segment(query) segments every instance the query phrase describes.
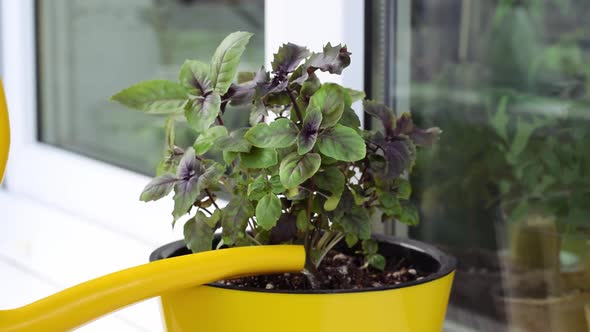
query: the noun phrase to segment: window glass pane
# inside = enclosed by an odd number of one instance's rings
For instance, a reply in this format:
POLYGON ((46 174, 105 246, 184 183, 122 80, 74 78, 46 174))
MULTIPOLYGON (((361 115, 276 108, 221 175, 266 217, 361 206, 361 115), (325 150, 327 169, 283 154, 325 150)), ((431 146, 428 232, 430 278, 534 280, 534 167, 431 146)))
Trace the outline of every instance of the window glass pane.
POLYGON ((375 56, 373 69, 374 95, 396 106, 406 99, 418 122, 424 127, 439 126, 444 131, 436 147, 422 150, 413 177, 414 190, 413 197, 421 212, 421 226, 410 230, 411 236, 437 244, 456 254, 460 261, 447 318, 476 331, 590 331, 590 98, 590 2, 574 0, 443 0, 439 1, 415 0, 411 1, 374 1, 373 46, 375 56), (404 27, 396 14, 406 10, 412 21, 404 27), (399 73, 409 69, 406 81, 399 73), (379 54, 385 54, 385 61, 379 61, 379 54), (411 55, 404 61, 404 52, 411 55))
MULTIPOLYGON (((208 0, 135 0, 131 1, 107 0, 37 0, 40 139, 47 143, 110 163, 148 174, 154 173, 163 147, 163 117, 145 115, 110 102, 109 97, 123 88, 142 80, 159 79, 175 80, 184 59, 208 60, 221 40, 231 32, 241 30, 255 33, 242 59, 241 70, 256 70, 264 60, 264 0, 240 0, 236 1, 208 0)), ((234 127, 248 125, 247 112, 229 108, 223 120, 234 127)), ((189 146, 195 138, 191 132, 180 128, 177 133, 178 145, 189 146)))

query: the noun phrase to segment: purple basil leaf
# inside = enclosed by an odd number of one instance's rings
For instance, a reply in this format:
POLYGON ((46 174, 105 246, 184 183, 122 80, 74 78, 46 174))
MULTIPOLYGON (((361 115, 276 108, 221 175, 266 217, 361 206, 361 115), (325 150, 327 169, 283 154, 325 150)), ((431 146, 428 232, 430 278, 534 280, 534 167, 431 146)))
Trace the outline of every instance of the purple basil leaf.
POLYGON ((200 133, 206 131, 215 121, 220 111, 221 101, 221 96, 216 93, 211 93, 205 96, 198 97, 190 101, 185 108, 185 116, 191 128, 200 133))
POLYGON ((297 142, 298 148, 298 153, 302 155, 312 150, 312 149, 316 142, 318 135, 320 126, 322 122, 322 113, 320 109, 313 107, 309 107, 306 114, 305 118, 303 122, 303 127, 300 133, 299 133, 297 142))
POLYGON ((295 70, 301 61, 308 57, 310 54, 309 50, 305 47, 299 46, 295 44, 289 43, 281 46, 276 54, 274 54, 274 58, 272 62, 272 66, 273 72, 286 74, 291 72, 295 70))
POLYGON ((413 131, 414 127, 413 121, 411 117, 411 114, 406 112, 400 117, 396 120, 395 130, 394 134, 395 136, 404 135, 409 136, 409 134, 413 131))
POLYGON ((370 154, 368 158, 369 158, 370 167, 370 172, 374 173, 375 175, 384 177, 387 173, 387 162, 383 156, 378 154, 370 154))
POLYGON ((290 76, 288 82, 289 80, 289 84, 297 84, 302 85, 305 81, 309 79, 310 75, 307 71, 307 66, 306 68, 307 63, 305 63, 296 68, 296 69, 290 76))
POLYGON ((269 94, 274 93, 282 92, 287 88, 288 82, 287 80, 282 80, 279 76, 275 76, 270 82, 263 82, 258 84, 256 88, 256 97, 263 97, 269 94))
POLYGON ((249 118, 249 122, 251 126, 254 126, 260 122, 263 118, 263 117, 268 116, 268 112, 266 109, 266 107, 261 99, 256 99, 253 103, 250 114, 249 118))
POLYGON ((174 198, 175 204, 173 214, 175 220, 186 214, 195 201, 200 192, 198 187, 199 177, 201 174, 201 164, 196 158, 195 153, 193 148, 188 148, 185 153, 179 164, 177 171, 177 175, 178 181, 174 188, 175 193, 174 198))
POLYGON ((396 139, 392 140, 388 139, 382 139, 374 142, 377 145, 382 149, 385 162, 385 173, 384 175, 385 179, 390 180, 398 177, 413 164, 414 158, 414 149, 410 140, 406 139, 396 139))
POLYGON ((395 121, 395 116, 392 110, 384 104, 368 100, 363 101, 364 110, 365 112, 381 121, 385 131, 386 136, 391 137, 395 136, 394 128, 396 124, 395 121))
POLYGON ((296 237, 297 233, 296 216, 293 214, 282 214, 278 221, 276 226, 271 229, 270 234, 270 244, 279 244, 288 242, 292 240, 296 237))
POLYGON ((404 113, 401 117, 397 119, 397 123, 394 134, 396 136, 404 135, 410 138, 416 145, 421 146, 429 146, 435 143, 442 131, 438 127, 434 127, 426 129, 422 129, 415 126, 410 113, 404 113))
POLYGON ((180 179, 176 184, 174 188, 175 193, 174 198, 174 202, 175 202, 173 214, 175 220, 185 215, 194 203, 200 192, 198 186, 198 176, 194 176, 189 178, 184 179, 180 179))
POLYGON ((200 169, 200 162, 196 158, 195 152, 193 148, 188 148, 185 152, 183 157, 181 160, 177 170, 177 178, 180 180, 187 180, 191 178, 199 176, 198 172, 200 169))
POLYGON ((175 194, 174 198, 175 204, 173 214, 175 220, 187 213, 198 197, 202 196, 203 191, 208 188, 214 187, 223 173, 224 169, 220 164, 209 161, 200 162, 196 158, 194 149, 191 146, 185 153, 178 168, 177 176, 178 180, 174 188, 175 194))
POLYGON ((255 75, 252 80, 242 83, 238 85, 232 84, 228 93, 231 97, 231 105, 242 105, 246 104, 251 103, 255 97, 258 86, 262 84, 269 83, 270 80, 269 73, 264 70, 263 66, 255 75))
POLYGON ((164 174, 164 175, 154 178, 144 189, 141 194, 140 199, 142 201, 149 202, 147 201, 157 200, 166 196, 169 194, 178 180, 174 174, 164 174))
POLYGON ((322 53, 313 53, 307 62, 308 72, 318 69, 324 72, 328 72, 332 74, 341 74, 344 68, 350 65, 351 60, 350 57, 351 53, 348 51, 346 46, 340 45, 332 46, 329 42, 324 48, 322 53))
POLYGON ((413 132, 410 134, 410 138, 416 145, 421 146, 430 146, 434 144, 438 139, 442 131, 437 127, 430 127, 432 128, 425 129, 415 128, 413 132))
POLYGON ((211 82, 208 77, 210 70, 210 65, 194 60, 186 60, 181 69, 179 77, 180 81, 182 85, 190 89, 192 93, 198 96, 204 96, 208 94, 213 91, 211 84, 211 82))
POLYGON ((322 53, 313 53, 305 63, 297 68, 290 79, 290 83, 302 84, 308 79, 309 75, 319 69, 324 72, 328 72, 332 74, 341 74, 344 68, 348 67, 350 64, 350 57, 351 53, 348 51, 346 46, 339 45, 333 46, 329 43, 323 47, 325 48, 322 53))
POLYGON ((288 82, 287 80, 283 80, 281 81, 276 82, 278 83, 273 83, 270 88, 269 93, 275 93, 282 92, 287 88, 288 82))

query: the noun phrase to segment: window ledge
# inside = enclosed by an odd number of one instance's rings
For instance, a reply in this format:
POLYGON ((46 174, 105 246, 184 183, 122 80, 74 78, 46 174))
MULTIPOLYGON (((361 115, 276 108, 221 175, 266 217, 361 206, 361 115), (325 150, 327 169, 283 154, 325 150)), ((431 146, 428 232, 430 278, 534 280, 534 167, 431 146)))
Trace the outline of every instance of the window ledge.
MULTIPOLYGON (((155 248, 147 244, 142 243, 96 224, 47 206, 42 205, 23 196, 0 190, 0 211, 3 221, 0 225, 0 269, 3 275, 15 276, 9 278, 8 282, 0 285, 0 294, 9 294, 0 301, 1 308, 18 307, 84 281, 115 271, 147 262, 149 253, 155 248)), ((84 327, 83 331, 104 330, 97 327, 120 326, 126 331, 160 331, 162 324, 157 300, 148 300, 106 317, 84 327)), ((113 330, 123 330, 117 327, 113 330)))

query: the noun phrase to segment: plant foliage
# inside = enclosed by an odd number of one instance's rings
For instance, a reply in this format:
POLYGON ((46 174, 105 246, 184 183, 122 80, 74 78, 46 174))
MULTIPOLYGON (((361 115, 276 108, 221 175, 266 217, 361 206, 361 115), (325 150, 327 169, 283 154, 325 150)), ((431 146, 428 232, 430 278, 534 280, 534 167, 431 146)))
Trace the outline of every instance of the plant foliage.
POLYGON ((252 34, 237 32, 228 36, 216 50, 210 64, 188 59, 180 70, 179 82, 157 81, 143 82, 124 90, 112 97, 115 101, 144 112, 170 114, 166 125, 168 149, 158 176, 146 186, 140 197, 143 201, 159 200, 174 191, 173 221, 186 216, 190 218, 184 225, 185 243, 195 252, 211 249, 214 232, 220 229, 225 246, 273 243, 305 243, 310 270, 318 266, 327 252, 343 239, 351 247, 361 242, 368 266, 383 269, 386 261, 377 252, 371 237, 371 220, 376 218, 391 219, 414 225, 418 221, 416 209, 408 202, 411 190, 406 178, 415 160, 417 146, 434 144, 440 132, 439 128, 421 129, 414 125, 410 113, 398 115, 385 105, 364 100, 365 111, 382 122, 385 131, 367 131, 360 128, 360 121, 351 106, 353 102, 364 99, 364 93, 332 83, 321 83, 315 74, 318 70, 339 75, 350 63, 350 54, 345 46, 327 44, 321 53, 312 53, 307 48, 290 43, 280 47, 273 60, 271 71, 260 70, 254 73, 237 73, 238 62, 252 34), (222 123, 227 103, 251 105, 251 127, 230 131, 222 123), (177 147, 174 141, 174 123, 183 119, 199 134, 192 147, 177 147), (209 160, 203 155, 210 150, 222 151, 224 162, 209 160), (221 208, 218 202, 220 196, 229 197, 229 202, 221 208))

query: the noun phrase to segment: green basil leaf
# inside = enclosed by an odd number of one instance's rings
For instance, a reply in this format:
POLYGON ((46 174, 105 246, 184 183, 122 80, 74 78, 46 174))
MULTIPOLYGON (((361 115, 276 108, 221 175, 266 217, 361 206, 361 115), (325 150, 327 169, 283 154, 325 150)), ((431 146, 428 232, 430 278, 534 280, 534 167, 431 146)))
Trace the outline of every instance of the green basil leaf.
POLYGON ((276 150, 272 149, 263 149, 265 148, 252 147, 249 153, 240 153, 240 157, 242 162, 245 167, 252 169, 256 169, 267 168, 275 165, 278 163, 278 159, 276 150))
POLYGON ((343 192, 345 183, 345 179, 344 175, 338 168, 334 167, 327 167, 324 171, 317 173, 314 178, 315 183, 318 188, 322 190, 330 192, 332 195, 328 198, 324 204, 324 211, 331 211, 335 210, 339 202, 343 192))
POLYGON ((184 226, 184 239, 185 243, 190 250, 195 253, 211 250, 212 249, 212 245, 214 233, 214 229, 208 225, 205 221, 208 218, 202 213, 204 212, 199 211, 196 216, 187 221, 184 226))
POLYGON ((223 137, 228 137, 228 132, 225 126, 215 126, 209 128, 202 133, 196 140, 193 146, 197 155, 201 155, 204 154, 211 149, 214 145, 216 140, 223 137))
POLYGON ((419 217, 418 210, 412 205, 405 205, 402 210, 399 220, 402 223, 410 226, 414 226, 418 225, 419 221, 419 217))
POLYGON ((173 150, 175 146, 175 139, 176 123, 176 119, 174 115, 171 115, 166 119, 165 126, 166 147, 170 150, 173 150))
POLYGON ((212 85, 214 87, 214 91, 222 95, 227 92, 236 74, 241 57, 253 33, 238 31, 229 35, 224 39, 216 50, 213 56, 210 76, 212 85))
POLYGON ((348 95, 350 98, 351 103, 352 103, 363 100, 364 99, 366 95, 364 91, 360 91, 348 88, 344 88, 344 90, 348 95))
MULTIPOLYGON (((305 100, 309 100, 311 97, 322 86, 320 81, 315 74, 311 74, 307 80, 302 84, 298 98, 302 98, 305 102, 305 100)), ((307 104, 304 105, 307 106, 307 104)))
POLYGON ((226 165, 230 165, 238 157, 238 153, 236 152, 228 151, 224 151, 222 152, 223 156, 223 159, 226 165))
POLYGON ((315 153, 311 153, 301 156, 297 152, 293 152, 284 158, 281 163, 279 173, 281 182, 288 190, 296 187, 310 178, 317 172, 321 164, 321 158, 319 154, 315 153))
POLYGON ((321 112, 323 117, 321 127, 324 128, 331 127, 337 124, 343 114, 344 108, 344 93, 340 85, 332 83, 324 83, 313 95, 310 100, 309 107, 313 107, 318 108, 321 112))
POLYGON ((193 95, 200 96, 204 96, 212 92, 211 82, 208 77, 210 70, 210 65, 196 60, 186 60, 180 71, 179 78, 182 85, 188 89, 193 95))
POLYGON ((186 88, 179 84, 164 80, 153 80, 139 83, 123 90, 111 97, 111 100, 118 102, 130 108, 136 109, 147 113, 156 114, 162 114, 179 113, 183 111, 188 98, 188 92, 186 88))
POLYGON ((251 202, 246 197, 246 195, 237 195, 223 208, 221 212, 222 238, 225 244, 232 245, 237 241, 245 237, 245 231, 249 218, 253 216, 254 210, 251 202))
POLYGON ((377 254, 378 250, 378 244, 375 240, 369 239, 370 240, 366 240, 362 241, 362 245, 363 253, 366 255, 372 255, 377 254))
POLYGON ((321 153, 332 158, 343 161, 356 161, 364 158, 366 153, 366 149, 364 140, 354 129, 340 125, 336 125, 335 127, 327 129, 321 133, 318 139, 318 146, 321 153))
POLYGON ((161 161, 158 164, 156 171, 156 176, 161 176, 168 173, 175 174, 179 163, 182 156, 177 156, 174 152, 170 151, 166 151, 165 155, 161 161))
POLYGON ((259 123, 246 132, 244 136, 252 145, 262 148, 283 148, 291 146, 295 141, 297 136, 298 130, 295 124, 291 120, 284 118, 280 118, 268 124, 264 123, 259 123))
POLYGON ((205 216, 203 213, 197 215, 201 216, 200 217, 210 228, 215 229, 218 225, 218 224, 221 219, 221 211, 216 209, 210 217, 205 216))
POLYGON ((412 192, 412 188, 410 183, 408 180, 400 178, 396 180, 397 188, 397 195, 400 199, 404 199, 406 200, 410 198, 412 192))
POLYGON ((366 240, 370 239, 371 233, 371 224, 369 216, 366 209, 354 206, 351 211, 344 214, 341 219, 336 220, 338 224, 342 229, 345 235, 345 240, 350 248, 353 246, 360 240, 366 240))
POLYGON ((238 84, 241 84, 254 80, 254 77, 255 79, 257 73, 255 72, 238 72, 237 75, 237 80, 238 84))
POLYGON ((385 215, 390 217, 399 216, 401 213, 403 208, 400 203, 397 197, 390 192, 379 189, 376 191, 378 200, 381 204, 381 209, 385 215))
POLYGON ((216 93, 212 93, 204 97, 199 97, 194 99, 187 105, 187 109, 185 111, 185 115, 190 126, 193 129, 199 133, 206 131, 215 121, 220 111, 221 99, 220 95, 216 93))
POLYGON ((278 175, 272 175, 270 179, 271 188, 273 193, 278 194, 283 193, 286 189, 280 181, 280 176, 278 175))
MULTIPOLYGON (((244 138, 244 134, 248 131, 248 128, 240 128, 232 132, 226 137, 221 137, 220 139, 216 140, 215 144, 219 146, 224 152, 250 152, 252 145, 244 138)), ((237 156, 231 156, 233 159, 237 156)))
POLYGON ((373 254, 375 255, 370 255, 367 260, 367 263, 372 267, 381 271, 384 271, 386 266, 386 261, 385 257, 379 254, 373 254))
POLYGON ((302 210, 297 213, 296 220, 296 225, 298 230, 302 232, 304 232, 310 228, 310 223, 307 217, 307 213, 303 210, 302 210))
POLYGON ((259 200, 266 194, 267 194, 267 182, 264 176, 260 175, 262 176, 257 177, 254 181, 248 184, 247 194, 249 199, 254 201, 259 200))
POLYGON ((269 193, 263 197, 258 203, 256 207, 256 218, 257 224, 265 230, 269 230, 273 228, 276 224, 281 215, 282 210, 282 206, 279 198, 273 193, 269 193))
POLYGON ((357 115, 353 109, 349 107, 345 107, 344 111, 340 120, 339 123, 345 126, 353 128, 360 128, 361 124, 359 117, 357 115))

